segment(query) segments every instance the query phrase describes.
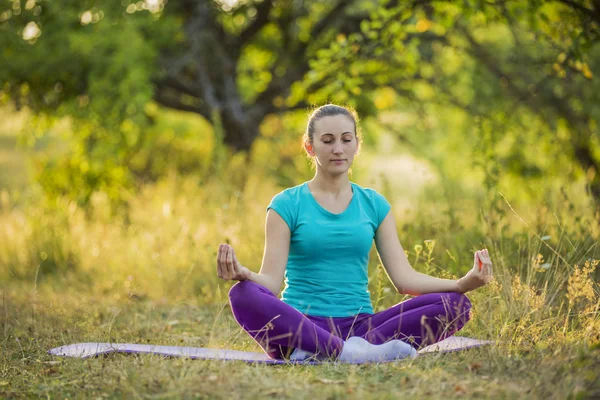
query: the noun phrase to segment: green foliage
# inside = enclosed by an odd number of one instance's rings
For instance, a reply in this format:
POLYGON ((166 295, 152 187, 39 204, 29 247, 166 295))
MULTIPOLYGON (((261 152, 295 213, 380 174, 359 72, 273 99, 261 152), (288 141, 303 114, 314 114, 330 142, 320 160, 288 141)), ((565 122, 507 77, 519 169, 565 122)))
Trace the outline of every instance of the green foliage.
MULTIPOLYGON (((107 2, 103 5, 77 2, 70 5, 53 2, 27 2, 26 9, 22 10, 18 1, 2 12, 0 44, 5 66, 0 73, 4 94, 19 106, 26 106, 46 120, 45 131, 55 126, 65 142, 58 157, 54 154, 41 158, 39 180, 48 195, 67 195, 81 204, 86 204, 95 190, 105 192, 116 202, 122 202, 125 191, 132 189, 134 182, 130 160, 140 149, 150 145, 146 133, 153 125, 153 80, 159 72, 155 69, 157 48, 166 44, 176 31, 175 25, 169 17, 159 16, 162 24, 157 24, 157 15, 140 9, 130 16, 128 5, 118 1, 107 2), (71 124, 70 129, 54 125, 67 117, 71 124)), ((26 130, 25 135, 33 135, 32 131, 26 130)))
MULTIPOLYGON (((463 170, 474 168, 482 175, 472 178, 486 187, 490 194, 504 193, 515 199, 540 199, 566 181, 575 181, 588 186, 597 202, 600 185, 598 177, 600 155, 597 104, 598 83, 593 66, 586 61, 598 59, 600 48, 594 41, 589 41, 584 53, 572 49, 574 38, 584 35, 578 24, 578 10, 549 2, 538 2, 531 8, 527 2, 478 2, 452 3, 434 3, 429 13, 416 12, 408 16, 405 34, 421 33, 414 41, 394 41, 376 61, 395 66, 390 74, 385 72, 382 84, 393 86, 400 94, 394 108, 406 123, 385 123, 382 127, 408 145, 410 151, 426 159, 435 167, 445 187, 447 179, 465 182, 463 170), (565 29, 559 34, 553 31, 559 26, 565 29), (398 51, 403 58, 395 60, 398 51)), ((375 30, 369 22, 363 23, 363 30, 373 32, 380 41, 397 33, 391 19, 385 21, 375 30)), ((364 47, 357 57, 369 60, 378 54, 364 47)), ((450 202, 452 195, 449 191, 446 196, 450 202)))
POLYGON ((36 166, 37 180, 50 199, 66 196, 82 206, 87 205, 94 193, 105 193, 114 205, 124 205, 140 183, 156 180, 171 171, 181 174, 194 174, 200 177, 207 173, 214 159, 215 143, 212 127, 202 119, 177 112, 160 109, 152 104, 145 106, 146 113, 152 117, 153 123, 144 129, 128 120, 124 121, 119 128, 124 134, 120 139, 103 128, 78 121, 52 125, 38 124, 36 140, 31 142, 31 147, 38 142, 45 142, 43 149, 36 157, 37 161, 36 166), (124 146, 122 142, 132 135, 137 139, 124 146), (98 144, 87 144, 91 141, 98 144))
MULTIPOLYGON (((229 73, 222 80, 234 79, 235 88, 215 88, 217 98, 232 89, 250 127, 232 123, 231 117, 214 107, 202 112, 209 99, 193 97, 198 88, 189 23, 189 9, 182 3, 111 1, 99 2, 8 2, 0 11, 0 39, 2 62, 0 100, 29 108, 51 125, 66 118, 72 125, 58 159, 42 158, 40 179, 47 193, 67 195, 84 205, 95 191, 110 192, 110 198, 121 205, 140 181, 158 179, 181 156, 179 170, 206 173, 209 158, 217 170, 228 155, 222 144, 241 130, 255 131, 255 126, 269 127, 271 114, 254 121, 250 116, 267 107, 259 100, 283 109, 331 101, 354 106, 363 120, 374 120, 384 112, 396 112, 413 122, 399 130, 398 124, 375 127, 365 137, 367 145, 376 145, 382 129, 391 131, 415 153, 428 160, 446 179, 460 179, 460 171, 473 166, 482 172, 483 183, 491 192, 500 185, 525 191, 530 198, 537 195, 531 188, 550 183, 546 176, 587 182, 594 197, 600 196, 600 137, 598 133, 598 65, 597 24, 582 9, 593 5, 546 1, 434 2, 425 6, 404 1, 392 7, 389 2, 358 1, 349 5, 331 30, 323 30, 318 37, 309 37, 317 22, 328 14, 330 6, 316 1, 300 6, 274 3, 266 23, 240 47, 226 46, 221 49, 232 53, 234 65, 216 73, 229 73), (168 141, 171 128, 156 119, 157 82, 174 70, 183 70, 185 79, 160 96, 178 100, 179 109, 194 110, 216 127, 212 156, 202 153, 203 163, 194 163, 195 150, 173 152, 166 147, 183 147, 168 141), (288 76, 305 62, 310 71, 290 82, 288 94, 275 90, 272 84, 288 76), (69 189, 69 181, 82 189, 69 189)), ((302 123, 284 124, 276 136, 266 131, 245 150, 249 154, 281 153, 281 157, 269 166, 283 184, 293 182, 296 175, 307 176, 302 163, 288 159, 302 123)), ((206 18, 237 40, 256 20, 265 2, 241 2, 236 5, 206 2, 206 18)), ((216 60, 218 51, 205 44, 203 55, 216 60)), ((188 132, 184 148, 195 148, 188 132)), ((204 142, 207 135, 198 134, 197 142, 204 142)), ((234 100, 219 98, 221 106, 234 100)), ((279 115, 285 121, 298 117, 279 115)), ((25 135, 45 136, 25 131, 25 135)))
MULTIPOLYGON (((208 118, 164 108, 154 103, 155 83, 171 65, 158 63, 159 54, 174 55, 187 50, 181 2, 157 3, 157 9, 144 9, 149 2, 31 2, 7 1, 0 8, 0 104, 11 102, 27 110, 16 117, 6 108, 1 109, 0 162, 0 274, 4 339, 0 362, 10 366, 0 378, 0 396, 72 397, 78 394, 136 396, 176 396, 215 397, 280 395, 334 397, 470 395, 474 397, 598 397, 599 268, 600 214, 589 189, 599 172, 582 164, 581 150, 588 150, 593 163, 600 160, 598 67, 597 25, 564 1, 492 1, 432 2, 421 8, 405 1, 388 10, 387 2, 357 1, 349 10, 351 16, 366 11, 358 32, 326 31, 319 39, 309 36, 315 20, 329 11, 328 2, 311 2, 287 32, 279 23, 270 22, 242 48, 235 70, 242 107, 251 107, 268 85, 296 67, 293 60, 276 58, 291 36, 305 43, 311 70, 290 86, 290 96, 268 99, 284 108, 330 101, 354 105, 362 118, 364 148, 354 167, 352 181, 378 189, 392 202, 400 239, 413 268, 439 277, 456 279, 471 267, 473 250, 485 247, 491 250, 496 281, 468 295, 474 304, 472 319, 462 334, 497 340, 498 346, 451 355, 421 357, 407 364, 362 367, 326 366, 322 368, 261 370, 232 363, 225 377, 220 364, 137 358, 85 363, 50 359, 48 348, 69 342, 109 340, 259 350, 235 322, 226 306, 229 283, 217 279, 214 268, 218 243, 231 242, 241 262, 257 272, 263 252, 265 206, 277 192, 314 176, 300 145, 308 114, 303 111, 266 115, 248 152, 232 154, 222 145, 227 121, 214 109, 208 118), (423 181, 404 164, 393 164, 406 152, 422 161, 431 175, 423 181), (24 178, 24 163, 13 158, 32 151, 36 180, 15 184, 5 176, 24 178), (13 151, 18 132, 23 145, 18 153, 13 151), (376 166, 384 177, 372 186, 376 166), (3 188, 8 185, 21 188, 21 194, 3 188)), ((377 310, 406 299, 396 294, 372 251, 369 286, 377 310)), ((237 34, 247 27, 261 2, 241 2, 238 8, 218 11, 218 20, 226 31, 237 34)), ((276 2, 272 19, 293 15, 295 2, 276 2)), ((186 105, 198 106, 197 98, 183 98, 186 105)), ((353 22, 349 19, 335 27, 343 31, 353 22)))

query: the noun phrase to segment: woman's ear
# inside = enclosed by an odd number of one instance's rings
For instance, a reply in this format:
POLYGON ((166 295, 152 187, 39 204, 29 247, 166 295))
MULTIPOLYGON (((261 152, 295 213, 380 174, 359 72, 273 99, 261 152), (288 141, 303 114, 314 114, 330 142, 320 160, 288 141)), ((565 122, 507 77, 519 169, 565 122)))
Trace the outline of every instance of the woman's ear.
POLYGON ((311 144, 305 141, 304 146, 308 154, 312 156, 314 155, 313 149, 311 144))

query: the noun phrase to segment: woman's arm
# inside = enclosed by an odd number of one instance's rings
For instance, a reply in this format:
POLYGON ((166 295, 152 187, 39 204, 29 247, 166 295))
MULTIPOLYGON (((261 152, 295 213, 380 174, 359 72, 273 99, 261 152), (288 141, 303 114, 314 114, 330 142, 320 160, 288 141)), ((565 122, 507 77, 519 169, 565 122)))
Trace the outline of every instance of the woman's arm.
POLYGON ((442 279, 434 277, 415 271, 410 264, 406 256, 398 238, 394 216, 390 211, 377 230, 375 238, 377 250, 381 261, 389 278, 399 293, 406 294, 417 295, 435 292, 462 292, 457 280, 442 279))
POLYGON ((280 291, 283 280, 288 258, 291 234, 288 226, 280 215, 271 209, 268 210, 266 219, 265 240, 265 246, 261 268, 259 273, 253 272, 238 262, 232 247, 226 244, 221 244, 219 248, 219 253, 217 261, 217 269, 219 277, 226 280, 249 280, 264 286, 277 296, 280 291))
POLYGON ((289 227, 280 215, 272 209, 269 209, 267 213, 265 233, 265 243, 262 264, 258 274, 252 272, 249 279, 268 288, 274 295, 278 296, 281 288, 288 259, 291 234, 289 227))

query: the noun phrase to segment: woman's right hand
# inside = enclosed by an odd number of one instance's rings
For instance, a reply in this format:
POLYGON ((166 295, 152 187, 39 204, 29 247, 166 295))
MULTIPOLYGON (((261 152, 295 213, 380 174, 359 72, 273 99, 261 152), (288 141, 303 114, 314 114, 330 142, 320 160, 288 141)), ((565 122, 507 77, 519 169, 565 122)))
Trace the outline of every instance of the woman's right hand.
POLYGON ((474 266, 464 277, 460 278, 457 282, 460 294, 476 289, 489 283, 493 276, 492 271, 493 266, 487 249, 483 249, 475 252, 474 257, 474 266))
POLYGON ((250 279, 251 271, 247 268, 243 266, 238 262, 233 249, 229 244, 220 244, 217 259, 217 274, 219 278, 226 280, 236 280, 241 281, 250 279))

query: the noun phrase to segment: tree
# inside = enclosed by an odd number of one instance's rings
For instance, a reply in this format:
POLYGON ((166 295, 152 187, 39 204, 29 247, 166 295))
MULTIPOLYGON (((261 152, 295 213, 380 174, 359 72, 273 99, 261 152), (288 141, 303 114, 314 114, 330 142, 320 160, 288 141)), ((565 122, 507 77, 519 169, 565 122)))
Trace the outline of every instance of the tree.
MULTIPOLYGON (((357 59, 380 59, 394 74, 381 84, 392 86, 400 96, 408 100, 403 106, 418 108, 423 115, 427 106, 437 104, 457 109, 473 117, 460 139, 475 142, 474 153, 506 147, 507 140, 513 143, 510 149, 499 154, 496 160, 487 160, 491 168, 503 167, 507 171, 529 179, 533 177, 551 177, 575 164, 587 178, 589 191, 596 200, 600 200, 600 114, 596 105, 600 100, 598 80, 600 52, 600 3, 581 1, 540 1, 528 2, 499 0, 466 4, 434 2, 416 12, 413 18, 416 30, 421 32, 411 43, 393 41, 398 33, 393 21, 385 21, 376 34, 381 42, 390 44, 379 48, 362 47, 357 59), (408 48, 418 68, 410 71, 405 60, 398 62, 398 53, 402 51, 405 56, 408 48), (549 153, 554 166, 542 162, 544 153, 549 153), (487 135, 481 129, 487 130, 490 138, 485 144, 482 138, 487 135), (423 96, 423 86, 429 88, 423 96)), ((443 135, 448 135, 451 129, 445 126, 443 135)), ((404 132, 401 138, 411 141, 404 132)))
MULTIPOLYGON (((286 101, 293 87, 299 89, 320 51, 327 51, 337 35, 361 34, 361 21, 369 19, 377 8, 409 10, 421 1, 401 2, 389 1, 380 6, 374 1, 340 1, 330 6, 327 2, 273 1, 238 2, 234 8, 215 1, 181 1, 168 3, 158 0, 133 3, 119 1, 47 2, 30 0, 21 10, 19 1, 8 2, 13 5, 2 12, 0 28, 3 32, 1 42, 7 68, 0 75, 5 91, 17 106, 26 105, 37 111, 63 110, 79 117, 118 125, 128 118, 143 124, 145 104, 152 99, 166 107, 200 114, 214 125, 225 144, 235 151, 248 150, 259 133, 258 125, 270 113, 309 108, 306 100, 286 101)), ((336 70, 322 76, 302 91, 302 97, 316 91, 326 80, 336 78, 336 70)), ((359 107, 369 99, 363 98, 354 102, 359 107)))
MULTIPOLYGON (((270 114, 308 108, 312 104, 331 100, 353 104, 363 117, 377 113, 378 107, 372 99, 373 89, 392 88, 404 106, 416 108, 437 104, 455 107, 490 123, 496 139, 518 129, 539 134, 555 151, 568 149, 569 158, 590 176, 590 191, 597 200, 600 196, 597 113, 597 66, 589 61, 598 56, 599 2, 578 0, 537 0, 529 2, 507 0, 451 2, 430 0, 388 1, 363 0, 330 2, 265 0, 228 2, 221 0, 180 1, 148 0, 135 3, 120 0, 55 2, 28 0, 22 8, 19 0, 12 0, 0 14, 0 39, 3 67, 0 71, 3 98, 41 113, 74 117, 81 143, 76 152, 81 159, 87 157, 123 167, 140 146, 145 128, 153 123, 152 101, 169 108, 200 114, 212 124, 218 139, 233 151, 248 151, 259 135, 259 124, 270 114), (444 48, 452 49, 461 68, 452 68, 441 54, 444 48), (528 129, 531 120, 544 124, 544 129, 528 129)), ((522 151, 517 134, 514 149, 497 160, 518 173, 530 174, 543 168, 522 151)), ((89 185, 97 185, 96 176, 89 185)))

